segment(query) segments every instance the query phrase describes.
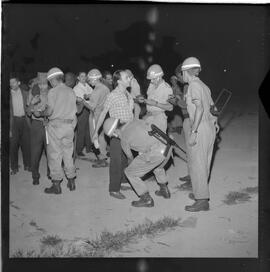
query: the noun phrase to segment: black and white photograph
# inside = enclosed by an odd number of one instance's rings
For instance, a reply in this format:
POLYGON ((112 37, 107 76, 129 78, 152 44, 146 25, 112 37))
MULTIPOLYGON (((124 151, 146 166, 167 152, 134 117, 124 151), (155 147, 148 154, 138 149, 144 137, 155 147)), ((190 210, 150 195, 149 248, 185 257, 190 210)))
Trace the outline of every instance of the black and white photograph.
POLYGON ((158 3, 152 2, 109 2, 89 4, 75 3, 57 4, 33 3, 25 4, 2 2, 2 135, 6 135, 1 144, 2 166, 2 194, 8 202, 8 228, 1 237, 9 258, 140 258, 133 271, 144 272, 151 271, 147 258, 259 258, 259 90, 269 68, 269 27, 269 6, 259 5, 158 3))

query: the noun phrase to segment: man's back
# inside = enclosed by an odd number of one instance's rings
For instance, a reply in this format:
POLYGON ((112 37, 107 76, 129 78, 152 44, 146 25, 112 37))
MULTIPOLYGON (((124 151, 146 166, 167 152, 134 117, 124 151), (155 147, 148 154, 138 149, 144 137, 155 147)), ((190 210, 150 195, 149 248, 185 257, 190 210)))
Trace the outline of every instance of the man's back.
POLYGON ((49 118, 50 120, 57 119, 75 119, 77 110, 76 105, 76 97, 74 91, 69 86, 68 88, 65 84, 61 84, 50 90, 48 94, 48 105, 53 109, 53 113, 52 114, 49 118))

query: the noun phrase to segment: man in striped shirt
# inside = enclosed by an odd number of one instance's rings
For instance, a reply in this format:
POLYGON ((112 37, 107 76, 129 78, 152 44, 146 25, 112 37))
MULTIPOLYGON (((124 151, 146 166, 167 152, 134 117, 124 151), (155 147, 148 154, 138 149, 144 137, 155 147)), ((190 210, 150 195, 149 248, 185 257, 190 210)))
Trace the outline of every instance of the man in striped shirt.
MULTIPOLYGON (((133 120, 134 116, 133 114, 134 104, 132 97, 127 90, 130 85, 130 78, 127 72, 123 70, 117 70, 113 75, 113 80, 114 90, 108 95, 106 100, 104 106, 103 110, 99 116, 93 136, 93 142, 98 139, 98 132, 105 119, 107 112, 112 117, 119 119, 121 123, 127 123, 133 120)), ((125 197, 120 191, 120 187, 122 182, 127 182, 124 171, 127 165, 127 159, 125 155, 122 150, 121 146, 120 139, 116 137, 112 137, 110 140, 110 178, 109 191, 111 196, 120 199, 124 199, 125 197)))

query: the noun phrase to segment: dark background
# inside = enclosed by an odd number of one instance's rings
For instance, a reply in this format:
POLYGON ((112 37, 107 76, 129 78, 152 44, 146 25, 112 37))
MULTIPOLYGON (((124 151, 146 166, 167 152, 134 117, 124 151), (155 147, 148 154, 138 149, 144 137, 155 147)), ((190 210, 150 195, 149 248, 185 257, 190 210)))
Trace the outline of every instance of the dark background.
MULTIPOLYGON (((268 243, 269 238, 266 221, 269 216, 269 203, 262 202, 263 194, 268 199, 265 189, 269 188, 269 175, 265 172, 269 167, 269 121, 258 99, 258 90, 269 68, 269 5, 215 5, 126 3, 116 3, 63 5, 41 4, 15 4, 3 3, 2 8, 2 151, 2 199, 8 208, 8 181, 8 166, 8 132, 8 128, 9 74, 16 71, 25 83, 31 78, 35 77, 37 72, 46 72, 56 65, 65 72, 71 71, 75 73, 82 70, 88 72, 91 68, 108 69, 112 72, 119 68, 131 68, 145 90, 146 86, 145 76, 147 67, 152 63, 158 63, 163 67, 167 81, 176 66, 186 57, 195 56, 200 59, 202 66, 201 79, 211 88, 214 98, 223 87, 232 91, 233 95, 230 103, 243 108, 254 108, 260 111, 260 204, 259 259, 147 259, 148 271, 155 271, 230 271, 269 271, 268 262, 270 258, 268 243), (155 6, 159 11, 158 21, 152 25, 146 20, 148 12, 155 6), (150 42, 148 36, 149 32, 154 32, 157 40, 150 42), (153 47, 153 52, 147 52, 144 47, 150 43, 153 47), (140 67, 139 58, 147 64, 145 68, 140 67), (147 59, 152 56, 152 62, 147 59)), ((85 271, 138 271, 137 259, 58 260, 8 260, 8 244, 2 249, 3 257, 4 271, 70 271, 87 269, 85 271)), ((4 210, 2 219, 2 237, 8 237, 8 210, 4 210)), ((269 90, 265 87, 261 93, 265 93, 269 90)))

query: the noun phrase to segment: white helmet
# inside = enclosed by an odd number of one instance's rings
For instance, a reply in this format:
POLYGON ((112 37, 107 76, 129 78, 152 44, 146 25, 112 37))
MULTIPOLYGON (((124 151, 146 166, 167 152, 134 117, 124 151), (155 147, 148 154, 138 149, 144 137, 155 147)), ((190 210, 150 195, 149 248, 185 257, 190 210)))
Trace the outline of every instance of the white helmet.
POLYGON ((55 67, 53 68, 52 68, 48 71, 47 76, 47 80, 49 80, 55 77, 56 76, 60 75, 64 75, 63 70, 62 72, 59 68, 55 67))
POLYGON ((112 136, 114 132, 117 127, 119 120, 120 119, 113 118, 111 117, 106 119, 103 125, 103 129, 106 135, 110 137, 112 136))
POLYGON ((182 62, 181 70, 183 71, 188 70, 194 68, 200 68, 201 71, 201 65, 198 59, 194 57, 190 57, 186 59, 185 59, 183 63, 182 62))
POLYGON ((101 72, 97 69, 93 69, 89 71, 87 76, 88 76, 89 79, 93 80, 101 78, 102 76, 101 72))
POLYGON ((160 65, 156 64, 154 64, 150 66, 147 71, 147 79, 152 80, 150 79, 154 79, 160 77, 164 75, 164 73, 160 65))

